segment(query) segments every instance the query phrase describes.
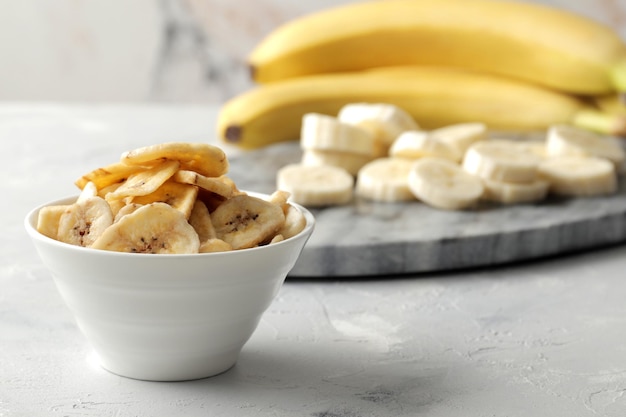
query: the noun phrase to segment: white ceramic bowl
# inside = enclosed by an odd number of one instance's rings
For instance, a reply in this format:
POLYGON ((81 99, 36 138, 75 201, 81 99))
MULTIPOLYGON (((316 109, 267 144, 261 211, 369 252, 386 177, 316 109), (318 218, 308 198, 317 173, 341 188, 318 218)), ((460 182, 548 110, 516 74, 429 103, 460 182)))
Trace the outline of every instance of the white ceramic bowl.
MULTIPOLYGON (((162 381, 190 380, 212 376, 224 372, 234 365, 242 348, 256 328, 262 315, 277 294, 288 273, 292 269, 314 228, 314 218, 308 210, 296 205, 305 215, 308 224, 300 234, 278 243, 256 248, 227 252, 184 255, 132 254, 89 249, 58 242, 39 233, 36 229, 39 207, 31 211, 25 219, 25 226, 44 264, 48 268, 63 299, 73 313, 79 328, 94 348, 104 368, 116 374, 136 379, 162 381)), ((44 205, 72 203, 75 197, 51 202, 44 205)))

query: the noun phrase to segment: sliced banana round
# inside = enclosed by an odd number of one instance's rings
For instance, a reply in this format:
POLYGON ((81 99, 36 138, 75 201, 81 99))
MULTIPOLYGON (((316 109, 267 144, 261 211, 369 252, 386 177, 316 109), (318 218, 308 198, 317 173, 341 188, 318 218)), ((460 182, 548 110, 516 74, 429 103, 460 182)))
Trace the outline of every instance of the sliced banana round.
POLYGON ((464 157, 462 165, 467 172, 488 180, 521 183, 525 183, 534 181, 537 175, 537 168, 542 159, 529 150, 521 146, 516 141, 503 139, 492 139, 478 142, 470 146, 464 157))
POLYGON ((95 196, 83 199, 69 206, 60 217, 57 235, 57 239, 63 242, 79 246, 88 247, 104 233, 113 223, 113 215, 109 205, 103 198, 95 196))
POLYGON ((499 181, 483 180, 484 190, 482 199, 492 201, 504 204, 513 204, 537 202, 545 199, 549 189, 549 182, 541 179, 537 179, 528 183, 510 183, 499 181))
POLYGON ((468 123, 460 123, 442 127, 437 129, 432 130, 428 133, 436 139, 446 144, 454 149, 457 155, 462 157, 471 145, 479 141, 486 139, 488 131, 486 124, 479 122, 470 122, 468 123))
POLYGON ((448 159, 455 162, 461 159, 462 154, 458 153, 456 149, 436 137, 425 131, 407 131, 403 133, 394 141, 389 150, 389 156, 394 157, 413 159, 425 157, 435 157, 448 159))
POLYGON ((302 149, 311 149, 343 152, 371 156, 375 154, 375 139, 373 134, 369 131, 360 127, 340 122, 336 117, 317 113, 308 113, 303 116, 302 120, 300 142, 302 149))
POLYGON ((318 166, 308 166, 300 164, 288 164, 277 171, 277 189, 286 191, 291 194, 291 201, 306 206, 315 207, 341 205, 346 204, 351 201, 353 196, 354 178, 350 173, 343 169, 337 167, 324 165, 318 166))
POLYGON ((265 200, 256 197, 244 195, 239 195, 231 198, 222 203, 211 213, 211 220, 215 229, 216 237, 230 244, 234 250, 250 248, 269 241, 283 227, 285 220, 285 216, 281 207, 265 200))
POLYGON ((373 159, 370 155, 354 154, 356 153, 327 150, 307 149, 303 150, 301 162, 304 165, 315 166, 326 165, 338 167, 344 169, 354 176, 356 176, 359 170, 367 163, 373 159))
POLYGON ((140 207, 132 213, 125 215, 103 232, 90 246, 95 249, 133 253, 164 254, 184 254, 197 253, 200 245, 197 233, 180 211, 165 203, 157 202, 140 207))
POLYGON ((385 103, 351 103, 342 107, 339 111, 337 117, 341 122, 363 127, 373 132, 378 142, 384 147, 388 148, 399 135, 406 131, 415 130, 420 130, 419 125, 409 113, 397 106, 385 103))
POLYGON ((529 152, 537 157, 541 160, 543 160, 550 157, 547 151, 546 140, 527 140, 523 141, 516 142, 517 147, 524 152, 529 152))
POLYGON ((228 173, 229 164, 228 160, 223 150, 216 146, 205 143, 173 142, 168 142, 139 148, 129 151, 123 153, 121 157, 121 163, 131 166, 151 165, 162 159, 176 160, 180 162, 182 169, 194 171, 209 177, 217 177, 228 173))
POLYGON ((592 156, 604 158, 610 160, 618 168, 622 166, 626 158, 626 154, 620 143, 616 138, 597 134, 593 132, 569 125, 557 125, 549 127, 547 135, 546 144, 547 153, 550 157, 571 156, 592 156))
POLYGON ((618 183, 614 165, 609 161, 603 158, 579 156, 570 156, 550 159, 543 162, 539 165, 539 174, 550 183, 550 192, 561 195, 572 196, 591 196, 596 195, 611 194, 616 191, 618 183))
POLYGON ((358 196, 375 201, 386 202, 392 202, 411 201, 416 199, 408 184, 408 178, 414 161, 409 159, 388 157, 375 159, 364 166, 358 173, 356 181, 355 191, 358 196))
POLYGON ((475 204, 483 194, 484 189, 481 179, 465 171, 457 164, 449 160, 441 158, 425 157, 414 162, 408 178, 409 187, 417 198, 427 204, 434 207, 447 210, 458 210, 467 208, 475 204))

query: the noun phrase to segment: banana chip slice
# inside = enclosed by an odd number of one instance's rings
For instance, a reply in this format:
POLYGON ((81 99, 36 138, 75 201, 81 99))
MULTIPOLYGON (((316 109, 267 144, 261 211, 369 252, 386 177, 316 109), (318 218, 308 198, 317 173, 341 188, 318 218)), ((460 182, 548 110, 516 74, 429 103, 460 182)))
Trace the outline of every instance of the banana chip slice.
POLYGON ((195 185, 207 191, 214 193, 223 197, 228 198, 233 195, 234 189, 231 183, 224 181, 222 177, 208 177, 193 171, 185 170, 178 170, 175 174, 173 179, 177 182, 191 185, 195 185))
POLYGON ((228 160, 224 152, 221 148, 205 143, 167 142, 166 143, 148 146, 129 151, 122 154, 121 159, 122 163, 133 166, 153 163, 157 160, 164 159, 176 160, 180 162, 182 169, 194 171, 208 177, 217 177, 227 173, 229 166, 228 160))
POLYGON ((228 243, 220 239, 216 238, 211 238, 206 241, 200 245, 199 253, 206 253, 219 252, 232 251, 233 247, 228 243))
POLYGON ((199 200, 196 201, 190 215, 189 222, 197 233, 201 242, 205 242, 216 237, 215 229, 212 223, 209 211, 205 204, 199 200))
POLYGON ((228 243, 235 249, 250 248, 269 241, 285 223, 285 216, 280 206, 253 196, 239 195, 226 200, 211 213, 211 219, 216 231, 217 237, 228 243))
POLYGON ((293 206, 289 204, 286 207, 285 217, 285 221, 282 228, 279 230, 277 235, 281 235, 285 240, 296 235, 304 229, 306 225, 306 219, 300 210, 293 206))
POLYGON ((143 205, 136 203, 128 203, 121 207, 114 215, 114 224, 118 221, 124 216, 132 213, 138 209, 143 206, 143 205))
POLYGON ((57 239, 59 225, 60 219, 64 212, 69 209, 70 205, 55 205, 53 206, 47 206, 42 208, 38 213, 37 230, 44 235, 53 239, 57 239))
POLYGON ((113 215, 108 203, 100 197, 97 196, 83 199, 69 206, 60 217, 57 236, 58 240, 69 244, 87 247, 91 245, 113 222, 113 215))
POLYGON ((75 181, 75 185, 82 190, 88 182, 93 182, 96 187, 100 190, 104 188, 123 181, 134 173, 144 170, 145 167, 134 165, 129 165, 119 162, 117 162, 106 166, 98 168, 84 175, 75 181))
POLYGON ((113 251, 136 253, 165 254, 180 254, 197 253, 200 245, 198 235, 182 213, 168 204, 157 202, 141 207, 132 213, 124 216, 117 222, 107 228, 97 240, 92 243, 91 248, 113 251))
POLYGON ((181 162, 174 160, 164 160, 164 161, 148 169, 131 174, 116 190, 106 195, 110 199, 118 199, 126 197, 143 196, 154 192, 177 172, 181 162))
POLYGON ((198 187, 191 185, 178 183, 172 180, 168 180, 152 193, 144 196, 138 196, 133 198, 132 202, 138 204, 145 205, 156 202, 161 202, 166 203, 182 212, 185 216, 185 218, 189 218, 198 194, 198 187))

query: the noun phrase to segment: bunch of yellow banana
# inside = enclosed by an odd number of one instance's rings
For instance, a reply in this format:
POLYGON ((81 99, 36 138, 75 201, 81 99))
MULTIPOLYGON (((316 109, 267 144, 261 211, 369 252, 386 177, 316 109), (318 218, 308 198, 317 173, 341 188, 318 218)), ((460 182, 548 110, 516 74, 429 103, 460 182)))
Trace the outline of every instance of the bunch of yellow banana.
POLYGON ((608 27, 565 11, 530 3, 501 0, 370 0, 320 11, 289 22, 269 34, 252 52, 249 58, 252 77, 260 85, 226 102, 218 120, 218 137, 246 148, 254 148, 274 142, 297 139, 303 114, 310 112, 334 114, 344 105, 351 102, 386 102, 406 109, 424 128, 434 128, 452 123, 480 121, 495 129, 514 130, 542 130, 555 123, 567 123, 610 134, 623 135, 626 131, 624 115, 608 112, 593 103, 590 98, 615 95, 626 90, 626 46, 620 37, 608 27))

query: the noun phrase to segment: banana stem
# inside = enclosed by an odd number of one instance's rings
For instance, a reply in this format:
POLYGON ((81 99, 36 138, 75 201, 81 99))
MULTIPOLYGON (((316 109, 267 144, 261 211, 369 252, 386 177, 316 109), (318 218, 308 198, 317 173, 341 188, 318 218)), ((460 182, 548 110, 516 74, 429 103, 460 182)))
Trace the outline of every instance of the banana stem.
POLYGON ((577 126, 604 134, 612 135, 622 137, 626 137, 626 117, 622 115, 611 114, 595 110, 587 109, 588 110, 583 110, 576 114, 572 123, 577 126))

